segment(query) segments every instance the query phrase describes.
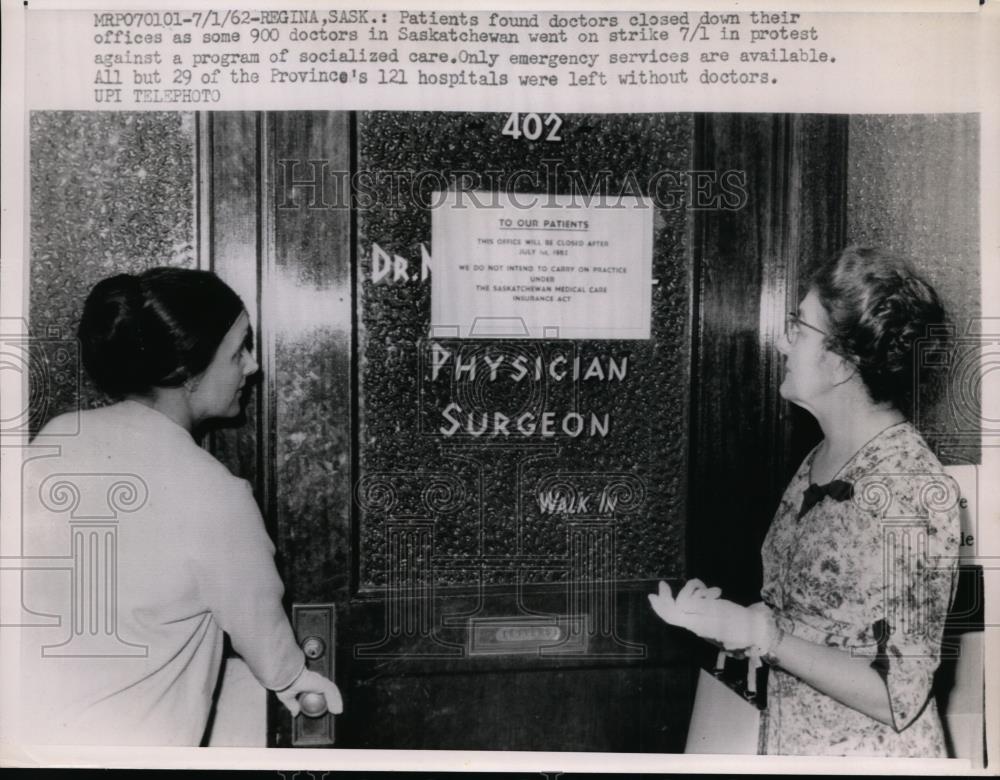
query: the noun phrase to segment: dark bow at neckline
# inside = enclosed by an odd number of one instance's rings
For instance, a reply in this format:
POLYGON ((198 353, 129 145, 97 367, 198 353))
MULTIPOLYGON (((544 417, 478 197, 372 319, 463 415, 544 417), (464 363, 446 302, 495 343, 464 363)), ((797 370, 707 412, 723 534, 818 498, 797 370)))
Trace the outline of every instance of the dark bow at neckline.
POLYGON ((821 486, 815 483, 810 484, 803 493, 803 500, 796 519, 799 520, 825 497, 829 497, 838 502, 849 500, 853 497, 854 487, 852 483, 842 480, 834 480, 821 486))

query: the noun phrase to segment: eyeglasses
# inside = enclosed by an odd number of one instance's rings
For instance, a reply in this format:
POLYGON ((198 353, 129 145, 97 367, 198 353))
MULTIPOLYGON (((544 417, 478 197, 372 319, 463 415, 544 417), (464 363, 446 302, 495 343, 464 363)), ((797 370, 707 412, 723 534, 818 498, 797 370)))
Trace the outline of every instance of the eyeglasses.
POLYGON ((804 321, 799 317, 797 313, 790 312, 786 315, 785 326, 785 335, 789 343, 793 345, 796 343, 800 335, 802 326, 808 328, 824 336, 830 336, 827 332, 804 321))

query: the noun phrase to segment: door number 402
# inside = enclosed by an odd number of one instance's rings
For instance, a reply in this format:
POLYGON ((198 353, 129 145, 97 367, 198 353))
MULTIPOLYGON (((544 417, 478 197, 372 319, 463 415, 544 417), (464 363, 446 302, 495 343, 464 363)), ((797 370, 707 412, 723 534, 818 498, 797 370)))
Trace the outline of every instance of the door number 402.
POLYGON ((558 115, 551 113, 542 118, 538 113, 511 113, 508 118, 502 130, 502 134, 517 139, 523 137, 530 141, 539 140, 545 132, 545 141, 562 141, 562 137, 558 134, 562 124, 562 120, 558 115))

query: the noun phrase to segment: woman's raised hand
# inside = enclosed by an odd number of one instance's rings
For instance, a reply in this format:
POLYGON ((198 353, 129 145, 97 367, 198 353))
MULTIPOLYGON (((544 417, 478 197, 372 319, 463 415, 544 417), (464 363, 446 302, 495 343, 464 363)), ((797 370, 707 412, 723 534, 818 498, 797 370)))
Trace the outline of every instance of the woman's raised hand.
POLYGON ((699 579, 693 578, 686 583, 681 589, 678 594, 675 601, 680 608, 685 611, 698 611, 700 600, 711 599, 718 599, 721 595, 721 588, 717 587, 709 587, 699 579))
POLYGON ((675 599, 667 582, 660 581, 658 593, 648 595, 652 607, 659 617, 668 623, 687 628, 686 621, 690 619, 689 616, 703 611, 705 601, 718 599, 721 595, 721 589, 717 587, 708 588, 700 579, 690 579, 680 590, 675 599))
POLYGON ((756 606, 749 608, 721 598, 720 588, 709 588, 699 580, 690 580, 679 592, 676 598, 672 597, 669 586, 661 580, 658 593, 649 595, 650 602, 657 615, 666 622, 691 631, 700 637, 719 644, 729 651, 742 650, 756 646, 767 646, 773 627, 773 620, 769 609, 756 606))

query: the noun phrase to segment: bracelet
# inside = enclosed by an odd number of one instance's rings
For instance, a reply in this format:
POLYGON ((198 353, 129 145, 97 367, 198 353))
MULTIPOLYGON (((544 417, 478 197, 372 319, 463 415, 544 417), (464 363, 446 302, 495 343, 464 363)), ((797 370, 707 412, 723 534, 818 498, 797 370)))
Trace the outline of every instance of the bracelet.
POLYGON ((779 666, 780 662, 778 659, 778 646, 781 644, 785 637, 785 630, 782 628, 778 628, 778 637, 768 649, 767 653, 762 656, 765 662, 770 666, 779 666))
POLYGON ((772 666, 778 666, 777 652, 778 648, 785 637, 785 631, 777 624, 772 615, 770 624, 773 630, 769 632, 769 641, 766 647, 758 645, 752 648, 752 653, 765 662, 772 666))
POLYGON ((761 659, 771 666, 779 666, 780 662, 778 656, 777 657, 778 648, 785 637, 785 631, 779 627, 777 636, 768 649, 761 657, 761 659))

